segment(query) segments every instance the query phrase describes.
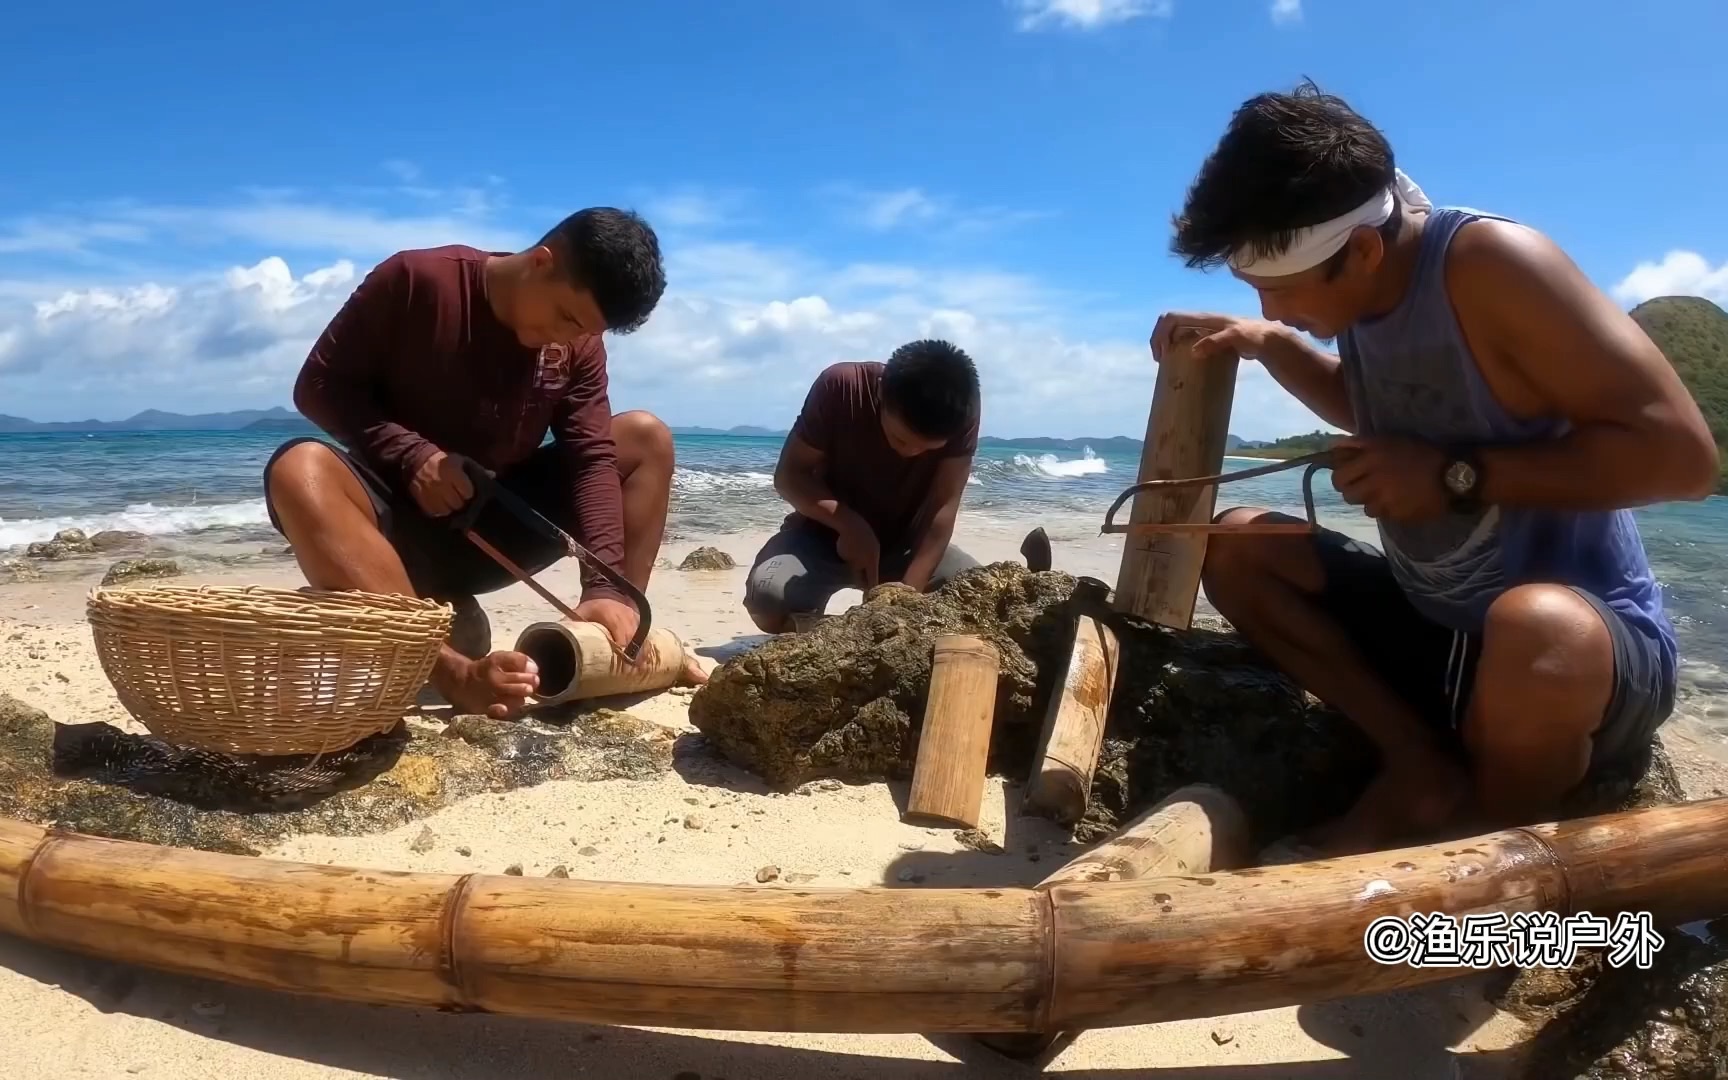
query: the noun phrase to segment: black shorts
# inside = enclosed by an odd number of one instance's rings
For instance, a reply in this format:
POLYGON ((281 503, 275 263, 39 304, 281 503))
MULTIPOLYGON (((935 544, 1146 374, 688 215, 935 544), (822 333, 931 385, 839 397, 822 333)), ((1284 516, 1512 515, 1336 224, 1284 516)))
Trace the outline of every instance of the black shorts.
MULTIPOLYGON (((398 492, 363 461, 339 447, 314 437, 299 437, 286 442, 274 452, 264 468, 266 501, 271 523, 280 533, 282 527, 269 498, 269 474, 277 459, 290 448, 304 442, 321 442, 349 468, 369 497, 381 531, 401 558, 418 595, 446 602, 491 592, 515 583, 513 576, 444 520, 425 515, 407 492, 398 492)), ((547 509, 569 504, 565 467, 552 446, 542 446, 523 462, 498 474, 497 481, 569 532, 576 524, 547 509)), ((566 555, 563 547, 522 524, 516 516, 497 506, 486 506, 473 529, 531 576, 539 573, 566 555)))
MULTIPOLYGON (((826 529, 794 524, 785 526, 766 542, 755 558, 746 580, 744 607, 752 615, 782 617, 823 611, 831 598, 842 589, 859 587, 853 573, 836 551, 836 537, 826 529)), ((948 547, 927 585, 931 591, 963 571, 978 566, 978 562, 954 544, 948 547)), ((904 575, 914 555, 910 549, 898 549, 883 555, 879 569, 880 581, 897 581, 904 575)))
MULTIPOLYGON (((1332 530, 1320 529, 1314 542, 1326 578, 1319 602, 1347 634, 1373 668, 1461 753, 1463 721, 1466 717, 1481 647, 1480 635, 1456 631, 1429 620, 1413 606, 1396 580, 1386 557, 1379 549, 1332 530)), ((1574 588, 1601 616, 1610 633, 1615 668, 1611 698, 1595 735, 1591 769, 1632 762, 1648 751, 1658 728, 1672 714, 1676 688, 1665 675, 1659 643, 1627 622, 1598 597, 1582 589, 1574 588)))

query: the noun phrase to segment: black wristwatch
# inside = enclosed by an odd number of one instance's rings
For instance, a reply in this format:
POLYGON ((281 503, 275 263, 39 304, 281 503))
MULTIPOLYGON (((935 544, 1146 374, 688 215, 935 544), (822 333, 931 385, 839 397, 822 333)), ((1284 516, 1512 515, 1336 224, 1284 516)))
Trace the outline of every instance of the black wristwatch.
POLYGON ((1483 476, 1480 458, 1474 451, 1467 449, 1453 449, 1449 454, 1442 472, 1442 481, 1451 509, 1456 512, 1471 512, 1481 508, 1480 494, 1483 476))

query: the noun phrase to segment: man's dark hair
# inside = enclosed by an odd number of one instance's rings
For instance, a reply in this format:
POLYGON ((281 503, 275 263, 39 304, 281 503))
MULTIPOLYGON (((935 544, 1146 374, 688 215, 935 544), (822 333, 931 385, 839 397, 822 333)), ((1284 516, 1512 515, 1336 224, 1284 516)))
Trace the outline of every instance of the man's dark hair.
POLYGON ((643 326, 663 295, 666 281, 657 234, 637 213, 609 207, 595 207, 573 213, 551 229, 539 242, 552 249, 573 282, 591 293, 609 329, 613 334, 628 334, 643 326))
MULTIPOLYGON (((1173 250, 1192 270, 1222 265, 1233 251, 1244 246, 1262 256, 1286 253, 1297 231, 1351 211, 1395 181, 1395 157, 1386 137, 1340 98, 1323 92, 1311 81, 1305 81, 1292 92, 1259 94, 1241 105, 1189 189, 1182 212, 1174 218, 1173 250)), ((1395 212, 1381 231, 1388 243, 1398 235, 1402 215, 1395 212)), ((1326 263, 1328 279, 1340 268, 1347 252, 1341 251, 1326 263)))
POLYGON ((977 418, 980 392, 975 362, 963 351, 947 341, 926 339, 902 345, 893 352, 885 365, 882 390, 885 404, 914 431, 928 439, 951 438, 964 433, 977 418))

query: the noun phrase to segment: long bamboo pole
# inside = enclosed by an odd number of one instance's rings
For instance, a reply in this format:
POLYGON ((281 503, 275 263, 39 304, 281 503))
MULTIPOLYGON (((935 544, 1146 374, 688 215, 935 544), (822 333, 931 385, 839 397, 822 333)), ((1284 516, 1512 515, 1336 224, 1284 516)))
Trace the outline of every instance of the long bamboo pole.
POLYGON ((0 818, 0 930, 53 946, 228 982, 365 1002, 421 1005, 598 1023, 743 1030, 930 1033, 1077 1030, 1295 1005, 1452 978, 1455 969, 1378 964, 1363 949, 1363 933, 1376 917, 1420 912, 1647 911, 1665 925, 1728 912, 1727 797, 1490 834, 1461 841, 1303 864, 1034 889, 760 889, 605 883, 352 869, 198 852, 56 832, 0 818))

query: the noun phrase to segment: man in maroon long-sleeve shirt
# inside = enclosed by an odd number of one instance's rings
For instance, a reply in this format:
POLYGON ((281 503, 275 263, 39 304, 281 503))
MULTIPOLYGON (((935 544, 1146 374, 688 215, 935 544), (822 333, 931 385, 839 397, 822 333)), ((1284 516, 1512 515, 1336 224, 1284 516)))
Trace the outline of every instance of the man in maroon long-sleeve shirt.
MULTIPOLYGON (((600 207, 574 213, 525 252, 498 254, 457 246, 398 252, 369 273, 313 346, 295 387, 295 407, 342 445, 296 438, 279 449, 265 469, 265 485, 271 513, 312 587, 431 596, 485 619, 473 597, 511 583, 506 572, 449 526, 447 519, 474 495, 461 459, 472 459, 638 586, 644 589, 664 531, 673 465, 672 439, 664 424, 645 412, 612 415, 602 332, 629 333, 640 327, 656 307, 666 285, 657 238, 648 224, 629 212, 600 207)), ((432 675, 433 685, 458 709, 503 717, 517 711, 538 683, 528 658, 482 645, 465 654, 447 645, 432 675)), ((498 507, 487 507, 476 529, 531 574, 564 555, 498 507)), ((634 633, 639 616, 628 600, 603 580, 588 575, 576 614, 604 626, 620 645, 634 633)))

